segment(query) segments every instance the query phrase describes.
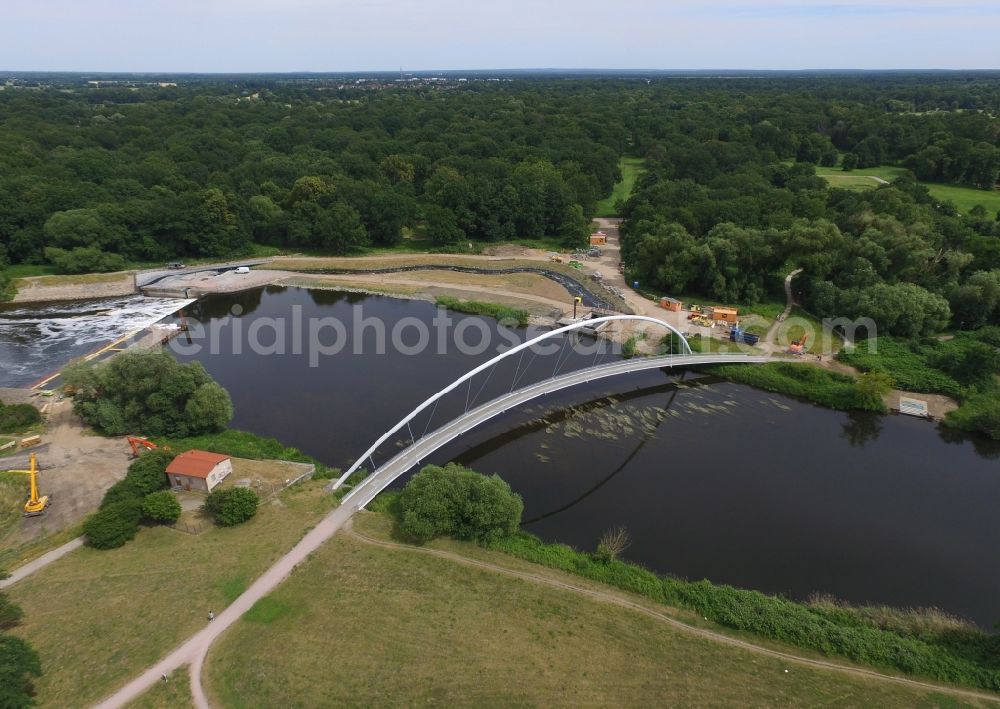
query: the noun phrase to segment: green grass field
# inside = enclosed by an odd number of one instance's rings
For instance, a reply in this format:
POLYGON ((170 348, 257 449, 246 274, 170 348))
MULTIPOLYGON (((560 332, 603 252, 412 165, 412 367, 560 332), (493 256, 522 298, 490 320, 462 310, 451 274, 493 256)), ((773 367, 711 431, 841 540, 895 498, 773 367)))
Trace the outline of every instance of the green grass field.
MULTIPOLYGON (((376 547, 340 533, 298 568, 261 606, 231 628, 210 651, 205 671, 206 690, 214 707, 379 705, 544 706, 637 706, 649 704, 691 706, 917 706, 954 705, 946 697, 928 691, 800 666, 692 635, 637 612, 568 591, 409 550, 376 547)), ((429 545, 475 559, 588 588, 609 590, 599 585, 468 544, 442 540, 429 545)), ((369 536, 387 538, 390 521, 382 514, 357 517, 354 526, 369 536)), ((641 604, 700 625, 701 618, 629 596, 641 604)))
MULTIPOLYGON (((220 611, 254 579, 289 549, 332 505, 332 496, 322 493, 322 480, 287 489, 275 500, 262 506, 254 520, 235 528, 213 528, 197 536, 164 527, 143 528, 130 544, 110 552, 84 548, 70 554, 7 590, 12 600, 24 608, 24 622, 13 632, 30 640, 40 656, 45 674, 35 683, 41 707, 85 706, 92 704, 152 664, 204 625, 208 610, 220 611)), ((180 691, 174 685, 167 691, 180 691)))
POLYGON ((618 200, 627 200, 631 194, 635 184, 639 177, 644 171, 644 159, 638 158, 622 157, 619 163, 623 179, 615 185, 610 196, 598 202, 596 216, 603 217, 611 217, 618 216, 615 205, 618 200))
MULTIPOLYGON (((833 186, 847 189, 864 190, 877 188, 880 183, 873 176, 890 182, 906 172, 903 167, 883 166, 873 168, 857 169, 846 173, 839 167, 817 167, 817 174, 823 177, 833 186)), ((983 205, 994 217, 1000 210, 1000 190, 987 191, 968 187, 933 183, 924 183, 934 197, 954 203, 961 214, 966 214, 976 205, 983 205)))

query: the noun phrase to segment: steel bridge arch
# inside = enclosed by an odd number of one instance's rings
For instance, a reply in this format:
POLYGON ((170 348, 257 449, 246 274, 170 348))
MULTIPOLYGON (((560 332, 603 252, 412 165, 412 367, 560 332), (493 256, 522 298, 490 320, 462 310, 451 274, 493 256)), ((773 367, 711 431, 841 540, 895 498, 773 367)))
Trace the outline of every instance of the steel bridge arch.
POLYGON ((660 319, 639 315, 613 315, 584 320, 543 333, 508 350, 471 370, 421 403, 397 424, 376 440, 331 487, 337 489, 368 459, 375 453, 380 446, 430 406, 473 377, 512 355, 525 350, 546 339, 606 322, 629 321, 647 322, 660 326, 677 335, 685 355, 693 354, 691 348, 683 334, 675 327, 660 319))

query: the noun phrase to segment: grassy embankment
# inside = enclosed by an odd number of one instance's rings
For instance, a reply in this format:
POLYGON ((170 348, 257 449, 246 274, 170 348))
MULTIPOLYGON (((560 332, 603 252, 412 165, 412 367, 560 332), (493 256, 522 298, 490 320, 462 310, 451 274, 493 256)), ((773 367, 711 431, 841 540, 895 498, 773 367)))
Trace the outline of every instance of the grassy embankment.
POLYGON ((643 158, 622 157, 618 163, 622 174, 622 180, 614 185, 612 192, 608 197, 599 201, 596 206, 596 217, 610 217, 619 216, 615 205, 620 201, 626 201, 631 195, 637 180, 645 170, 645 162, 643 158))
POLYGON ((844 410, 870 410, 884 412, 885 408, 882 403, 865 396, 859 389, 854 377, 837 373, 806 363, 770 363, 757 366, 737 365, 718 365, 708 368, 709 373, 731 381, 782 394, 798 397, 831 409, 844 410))
POLYGON ((44 706, 81 706, 93 703, 159 659, 180 642, 204 626, 207 611, 225 608, 259 575, 300 539, 334 504, 331 496, 323 493, 321 482, 309 482, 282 492, 275 502, 263 506, 252 520, 235 528, 212 528, 197 537, 161 526, 143 529, 132 543, 110 552, 84 548, 70 554, 9 589, 10 597, 24 608, 25 620, 14 632, 29 639, 41 656, 44 674, 36 684, 39 703, 44 706))
POLYGON ((853 352, 843 352, 837 357, 842 361, 862 371, 879 371, 889 375, 897 388, 909 391, 947 395, 960 401, 960 407, 946 416, 945 424, 957 429, 979 432, 1000 441, 1000 386, 995 355, 992 362, 972 356, 976 349, 995 348, 1000 344, 1000 328, 989 327, 973 332, 962 332, 947 340, 931 339, 910 341, 889 337, 879 337, 874 348, 869 341, 859 342, 853 352))
MULTIPOLYGON (((911 706, 948 700, 935 692, 804 667, 695 636, 640 613, 573 592, 408 549, 388 549, 367 544, 347 535, 337 535, 222 637, 210 653, 205 671, 207 690, 214 705, 236 707, 284 705, 293 694, 296 706, 331 706, 340 704, 541 705, 642 705, 654 697, 660 703, 686 705, 856 705, 911 706), (331 675, 331 666, 351 669, 331 675)), ((692 624, 705 625, 695 614, 675 610, 556 571, 528 564, 510 555, 464 543, 440 539, 427 546, 533 575, 617 595, 692 624)), ((390 522, 384 515, 360 515, 354 523, 363 534, 386 539, 390 522)))
MULTIPOLYGON (((1000 190, 984 190, 956 185, 933 183, 920 183, 927 187, 931 195, 940 200, 952 202, 961 214, 967 214, 975 205, 982 205, 994 217, 1000 210, 1000 190)), ((879 182, 871 178, 876 177, 890 182, 906 172, 905 168, 890 166, 859 169, 846 172, 840 167, 817 167, 817 174, 823 177, 834 187, 861 190, 873 189, 879 186, 879 182)))
POLYGON ((523 533, 495 544, 494 548, 532 562, 555 568, 626 590, 665 604, 694 610, 705 618, 738 631, 884 669, 995 691, 1000 690, 1000 638, 937 612, 911 612, 879 607, 855 608, 824 602, 805 604, 732 587, 660 577, 642 567, 619 561, 603 561, 563 545, 547 544, 530 535, 523 533))
POLYGON ((447 296, 438 296, 435 300, 436 304, 440 307, 458 312, 491 317, 497 320, 513 321, 522 327, 528 326, 529 316, 528 311, 498 304, 478 301, 462 300, 447 296))

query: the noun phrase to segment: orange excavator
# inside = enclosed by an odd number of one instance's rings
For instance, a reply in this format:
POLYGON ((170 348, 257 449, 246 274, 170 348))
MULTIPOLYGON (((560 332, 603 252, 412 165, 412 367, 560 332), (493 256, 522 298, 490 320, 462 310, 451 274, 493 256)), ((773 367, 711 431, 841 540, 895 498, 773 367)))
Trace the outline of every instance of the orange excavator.
MULTIPOLYGON (((155 450, 159 448, 156 444, 143 437, 135 436, 127 436, 127 440, 132 450, 132 458, 138 458, 142 451, 142 449, 155 450)), ((164 447, 163 450, 169 450, 169 447, 164 447)))
POLYGON ((799 339, 793 341, 789 347, 789 352, 796 355, 801 355, 805 352, 808 336, 809 335, 805 334, 799 339))

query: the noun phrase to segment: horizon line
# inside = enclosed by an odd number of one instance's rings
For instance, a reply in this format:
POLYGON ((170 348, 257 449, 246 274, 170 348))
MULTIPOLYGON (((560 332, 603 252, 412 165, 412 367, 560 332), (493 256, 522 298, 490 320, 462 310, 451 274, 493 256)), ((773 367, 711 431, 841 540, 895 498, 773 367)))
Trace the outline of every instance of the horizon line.
POLYGON ((257 70, 171 70, 167 69, 145 70, 113 69, 10 69, 0 68, 0 74, 107 75, 175 75, 198 76, 231 75, 252 76, 392 74, 416 75, 474 73, 486 73, 490 74, 535 72, 550 73, 645 74, 740 73, 796 73, 800 74, 821 73, 977 73, 1000 72, 999 66, 995 68, 912 68, 904 67, 852 68, 848 67, 806 68, 739 68, 729 67, 707 68, 660 68, 552 67, 437 68, 395 69, 363 69, 339 70, 335 69, 257 70))

